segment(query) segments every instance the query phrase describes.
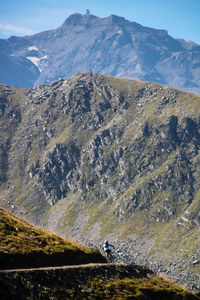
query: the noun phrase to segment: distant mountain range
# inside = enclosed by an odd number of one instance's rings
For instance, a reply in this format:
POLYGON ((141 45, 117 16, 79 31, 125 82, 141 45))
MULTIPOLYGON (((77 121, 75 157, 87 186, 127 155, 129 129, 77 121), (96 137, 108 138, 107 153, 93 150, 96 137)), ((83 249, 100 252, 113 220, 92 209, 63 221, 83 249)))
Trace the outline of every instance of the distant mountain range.
POLYGON ((79 72, 94 72, 119 77, 132 78, 140 80, 157 82, 172 86, 189 91, 200 93, 200 46, 190 41, 172 38, 166 30, 159 30, 143 26, 114 15, 106 18, 100 18, 89 14, 84 15, 76 13, 67 18, 65 22, 57 29, 43 32, 31 36, 19 37, 13 36, 6 40, 0 40, 0 82, 8 85, 20 87, 33 87, 43 84, 47 84, 59 78, 68 78, 79 72))

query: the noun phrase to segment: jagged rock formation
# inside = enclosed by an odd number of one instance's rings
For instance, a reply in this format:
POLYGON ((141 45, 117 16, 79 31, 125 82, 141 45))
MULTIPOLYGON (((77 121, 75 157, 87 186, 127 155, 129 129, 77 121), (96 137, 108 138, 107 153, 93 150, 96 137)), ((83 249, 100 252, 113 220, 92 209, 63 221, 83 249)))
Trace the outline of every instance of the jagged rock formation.
POLYGON ((18 37, 13 36, 6 40, 0 40, 0 82, 6 84, 21 87, 30 87, 37 86, 41 84, 48 84, 59 78, 68 78, 79 72, 94 72, 107 75, 159 82, 165 84, 190 91, 200 93, 200 46, 190 41, 171 38, 166 30, 159 30, 143 26, 114 15, 102 19, 92 15, 82 15, 77 13, 69 16, 59 28, 47 31, 30 36, 18 37))
MULTIPOLYGON (((155 266, 159 261, 159 269, 166 272, 172 263, 180 267, 181 260, 184 273, 184 282, 190 282, 194 289, 200 288, 189 274, 199 273, 199 231, 200 217, 199 194, 199 160, 200 140, 199 96, 154 83, 107 77, 91 73, 84 73, 67 80, 60 80, 48 86, 43 86, 33 89, 20 89, 1 86, 0 90, 1 112, 0 124, 1 128, 1 171, 0 175, 1 185, 0 204, 36 223, 65 235, 72 235, 78 239, 99 244, 103 237, 112 238, 119 246, 122 241, 128 245, 129 258, 141 263, 152 262, 155 266)), ((173 264, 173 273, 176 269, 173 264)))

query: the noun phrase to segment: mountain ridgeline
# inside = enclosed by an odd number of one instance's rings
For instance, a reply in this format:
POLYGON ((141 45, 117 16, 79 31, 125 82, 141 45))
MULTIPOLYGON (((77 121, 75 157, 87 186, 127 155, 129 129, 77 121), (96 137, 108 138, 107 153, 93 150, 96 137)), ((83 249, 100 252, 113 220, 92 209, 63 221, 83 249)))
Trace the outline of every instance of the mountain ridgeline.
POLYGON ((195 290, 200 289, 199 235, 200 215, 199 189, 200 185, 200 116, 199 112, 200 96, 151 82, 143 82, 127 79, 119 79, 91 73, 80 73, 69 79, 56 81, 49 85, 45 85, 32 89, 21 89, 0 85, 0 124, 1 128, 0 169, 0 181, 1 185, 0 204, 4 207, 33 222, 66 236, 70 236, 88 244, 99 245, 104 238, 111 239, 117 247, 119 259, 132 261, 149 266, 154 270, 166 273, 178 282, 186 283, 195 290))
POLYGON ((13 36, 6 40, 0 39, 0 82, 4 84, 20 87, 31 87, 49 83, 60 78, 69 78, 78 72, 92 72, 124 78, 133 78, 133 79, 158 82, 200 94, 200 46, 192 42, 181 39, 175 39, 170 36, 166 30, 162 30, 145 27, 135 22, 131 22, 121 17, 113 15, 105 18, 101 18, 91 15, 84 15, 76 13, 68 17, 65 21, 59 28, 35 34, 31 36, 19 37, 13 36))

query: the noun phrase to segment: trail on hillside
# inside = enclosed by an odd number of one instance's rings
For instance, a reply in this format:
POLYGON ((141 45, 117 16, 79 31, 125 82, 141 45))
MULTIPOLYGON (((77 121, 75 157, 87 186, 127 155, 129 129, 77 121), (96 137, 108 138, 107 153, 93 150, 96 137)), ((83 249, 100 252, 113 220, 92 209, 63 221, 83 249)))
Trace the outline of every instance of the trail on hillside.
POLYGON ((0 270, 0 292, 2 299, 79 299, 103 299, 107 298, 112 299, 127 299, 126 296, 135 295, 140 292, 145 296, 152 295, 153 299, 160 299, 164 295, 163 300, 168 299, 184 299, 186 300, 199 299, 199 297, 183 289, 170 281, 164 279, 155 275, 152 271, 145 267, 131 264, 105 263, 93 263, 82 265, 69 265, 63 266, 22 269, 0 270))
POLYGON ((30 268, 26 268, 14 269, 10 269, 0 270, 0 274, 3 273, 20 272, 25 272, 40 271, 45 270, 43 271, 52 270, 56 270, 63 269, 61 270, 70 269, 87 268, 93 267, 104 266, 118 265, 119 266, 125 266, 128 264, 121 264, 123 263, 118 264, 114 263, 91 263, 89 264, 72 265, 58 266, 52 267, 48 267, 30 268))

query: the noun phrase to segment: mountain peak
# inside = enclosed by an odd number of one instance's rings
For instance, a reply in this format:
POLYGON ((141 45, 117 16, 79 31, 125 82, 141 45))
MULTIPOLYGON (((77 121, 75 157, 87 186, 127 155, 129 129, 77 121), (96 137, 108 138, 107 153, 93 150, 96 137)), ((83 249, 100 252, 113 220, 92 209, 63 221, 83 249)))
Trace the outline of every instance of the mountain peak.
POLYGON ((67 26, 65 25, 69 26, 69 25, 73 26, 80 25, 82 23, 86 23, 90 20, 96 19, 99 18, 93 15, 87 14, 73 13, 75 14, 73 14, 68 17, 67 18, 64 22, 62 26, 67 26))

